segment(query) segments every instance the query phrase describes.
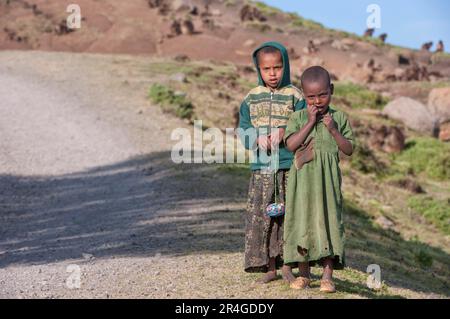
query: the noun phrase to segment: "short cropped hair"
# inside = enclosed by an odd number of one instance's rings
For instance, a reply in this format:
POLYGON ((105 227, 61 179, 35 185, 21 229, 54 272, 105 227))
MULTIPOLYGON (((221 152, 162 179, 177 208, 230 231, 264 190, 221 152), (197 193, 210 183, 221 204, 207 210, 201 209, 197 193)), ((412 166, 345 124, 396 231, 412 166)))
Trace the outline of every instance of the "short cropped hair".
POLYGON ((328 71, 324 68, 320 66, 313 66, 311 67, 306 69, 303 73, 301 77, 301 84, 303 88, 303 86, 305 82, 321 82, 326 83, 328 85, 332 84, 331 83, 331 78, 328 71))

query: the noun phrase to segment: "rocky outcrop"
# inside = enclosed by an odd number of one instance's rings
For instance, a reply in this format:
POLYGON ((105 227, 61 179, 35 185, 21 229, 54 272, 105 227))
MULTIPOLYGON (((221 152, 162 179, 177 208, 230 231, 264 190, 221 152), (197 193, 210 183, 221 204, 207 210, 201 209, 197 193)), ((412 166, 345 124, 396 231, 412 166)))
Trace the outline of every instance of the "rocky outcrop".
POLYGON ((242 22, 249 21, 258 21, 262 22, 267 20, 267 18, 263 15, 261 11, 255 7, 248 5, 244 5, 246 6, 243 6, 240 12, 240 17, 242 22))
POLYGON ((443 88, 436 88, 432 90, 429 94, 427 107, 439 120, 440 124, 445 122, 450 121, 450 87, 445 87, 443 88))
POLYGON ((390 118, 397 120, 403 123, 408 127, 419 132, 434 136, 437 136, 438 132, 438 122, 436 118, 428 109, 425 105, 417 101, 407 97, 401 97, 392 101, 385 106, 382 113, 390 118))

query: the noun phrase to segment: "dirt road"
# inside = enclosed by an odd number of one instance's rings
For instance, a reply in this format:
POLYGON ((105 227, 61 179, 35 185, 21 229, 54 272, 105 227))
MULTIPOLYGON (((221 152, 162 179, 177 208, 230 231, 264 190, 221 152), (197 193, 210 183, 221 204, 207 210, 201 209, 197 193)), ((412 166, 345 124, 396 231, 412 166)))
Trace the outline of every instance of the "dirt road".
MULTIPOLYGON (((183 297, 194 296, 191 285, 205 284, 205 279, 198 278, 203 270, 208 277, 210 269, 204 264, 221 257, 220 253, 240 254, 242 238, 239 215, 242 205, 239 190, 226 192, 220 191, 220 181, 213 184, 208 171, 181 168, 170 161, 170 131, 176 127, 186 127, 185 123, 162 114, 158 108, 150 106, 145 96, 149 83, 158 80, 143 73, 141 67, 149 59, 136 57, 32 52, 0 52, 0 297, 183 297), (80 288, 66 285, 80 271, 80 288), (225 244, 213 245, 224 235, 229 236, 225 244), (189 275, 195 268, 196 276, 189 275)), ((197 296, 226 295, 226 291, 197 290, 197 296)))

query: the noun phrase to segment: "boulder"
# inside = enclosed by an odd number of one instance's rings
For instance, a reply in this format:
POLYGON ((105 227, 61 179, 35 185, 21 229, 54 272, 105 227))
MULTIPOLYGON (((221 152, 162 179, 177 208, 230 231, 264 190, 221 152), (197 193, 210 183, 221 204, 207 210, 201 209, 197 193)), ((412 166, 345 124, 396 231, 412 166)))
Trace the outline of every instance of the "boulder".
POLYGON ((332 43, 333 40, 326 38, 314 38, 316 39, 312 40, 314 45, 317 46, 319 46, 327 44, 332 43))
POLYGON ((243 45, 245 47, 254 47, 256 43, 255 42, 253 39, 249 39, 245 41, 243 45))
POLYGON ((335 40, 331 43, 331 47, 332 47, 338 50, 343 51, 347 51, 351 48, 346 44, 342 42, 344 41, 336 40, 335 40))
POLYGON ((302 68, 305 68, 316 65, 324 65, 324 60, 317 56, 312 56, 304 55, 300 61, 301 61, 301 64, 302 68))
POLYGON ((450 87, 446 87, 442 88, 436 88, 431 91, 428 98, 428 109, 438 118, 440 123, 446 122, 450 120, 450 87))
POLYGON ((216 9, 212 9, 211 11, 211 15, 214 16, 218 17, 222 15, 222 12, 220 10, 216 9))
POLYGON ((352 47, 353 46, 355 45, 357 41, 355 39, 349 38, 343 38, 341 41, 342 44, 348 46, 352 47))
POLYGON ((394 71, 394 75, 396 80, 400 81, 405 78, 406 71, 404 70, 406 69, 399 68, 395 68, 394 71))
POLYGON ((438 127, 438 123, 436 117, 429 111, 425 105, 417 101, 407 97, 401 97, 392 101, 385 106, 382 112, 385 115, 393 119, 400 121, 413 130, 437 137, 438 127))

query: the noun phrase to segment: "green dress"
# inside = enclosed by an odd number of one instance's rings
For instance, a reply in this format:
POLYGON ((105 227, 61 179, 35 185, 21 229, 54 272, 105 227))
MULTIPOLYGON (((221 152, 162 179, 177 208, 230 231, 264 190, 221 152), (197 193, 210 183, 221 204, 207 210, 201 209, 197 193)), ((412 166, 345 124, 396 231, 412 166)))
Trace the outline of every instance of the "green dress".
MULTIPOLYGON (((288 264, 300 262, 309 262, 311 266, 320 263, 321 258, 334 256, 334 269, 341 269, 345 266, 344 243, 344 228, 342 216, 343 204, 341 189, 341 174, 339 166, 339 153, 337 144, 323 123, 319 121, 311 131, 307 138, 314 137, 314 159, 298 170, 292 165, 289 174, 286 196, 286 211, 284 229, 284 262, 288 264)), ((344 113, 331 107, 329 110, 341 134, 353 144, 353 133, 348 120, 344 113)), ((308 119, 307 110, 305 109, 291 114, 285 134, 285 141, 292 134, 296 132, 306 124, 308 119)))

